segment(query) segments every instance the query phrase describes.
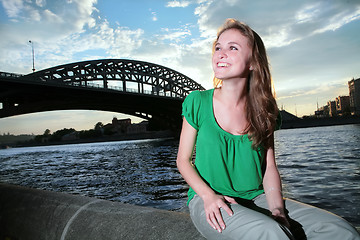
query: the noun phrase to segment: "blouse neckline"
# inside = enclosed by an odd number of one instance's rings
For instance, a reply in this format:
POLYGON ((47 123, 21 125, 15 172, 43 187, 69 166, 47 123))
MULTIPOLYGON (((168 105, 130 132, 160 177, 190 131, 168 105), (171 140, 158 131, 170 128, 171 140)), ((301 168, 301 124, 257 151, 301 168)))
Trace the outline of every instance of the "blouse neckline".
POLYGON ((214 94, 215 88, 211 89, 211 95, 210 93, 211 99, 211 105, 210 103, 211 111, 211 119, 213 123, 218 130, 218 131, 231 138, 239 139, 243 137, 249 135, 247 134, 233 134, 226 131, 220 126, 216 120, 214 110, 214 94))

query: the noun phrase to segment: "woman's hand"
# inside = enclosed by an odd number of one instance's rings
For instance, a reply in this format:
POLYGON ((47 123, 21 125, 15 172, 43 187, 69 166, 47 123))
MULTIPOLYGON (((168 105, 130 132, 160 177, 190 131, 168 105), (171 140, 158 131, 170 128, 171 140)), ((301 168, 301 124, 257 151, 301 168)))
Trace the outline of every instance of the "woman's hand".
POLYGON ((213 194, 202 197, 202 198, 204 202, 204 206, 206 215, 207 222, 209 223, 211 227, 218 231, 220 233, 226 228, 225 224, 222 217, 220 209, 222 208, 226 211, 229 216, 233 216, 233 212, 228 205, 229 203, 236 204, 237 202, 232 198, 231 197, 214 194, 213 194))
POLYGON ((185 117, 183 120, 183 125, 181 134, 177 159, 177 166, 180 172, 186 181, 197 194, 201 197, 204 202, 204 207, 205 209, 207 222, 216 230, 220 232, 225 228, 225 224, 221 215, 220 208, 222 208, 231 216, 233 213, 227 204, 236 202, 233 198, 225 196, 217 195, 214 192, 203 180, 195 169, 191 163, 192 155, 196 140, 197 132, 187 121, 185 117))
POLYGON ((288 220, 284 211, 284 209, 280 208, 276 208, 271 211, 272 215, 272 216, 274 219, 275 220, 279 223, 283 225, 289 229, 290 227, 289 221, 288 220))

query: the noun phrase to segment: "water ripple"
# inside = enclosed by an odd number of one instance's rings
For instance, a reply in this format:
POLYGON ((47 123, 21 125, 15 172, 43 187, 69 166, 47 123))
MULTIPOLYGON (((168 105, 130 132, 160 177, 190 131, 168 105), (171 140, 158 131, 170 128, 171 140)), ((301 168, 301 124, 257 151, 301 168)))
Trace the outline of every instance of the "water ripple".
MULTIPOLYGON (((24 148, 19 148, 0 150, 0 182, 4 182, 42 189, 96 197, 104 199, 154 207, 171 210, 177 210, 183 208, 186 202, 188 187, 176 169, 176 158, 178 141, 172 140, 143 140, 139 141, 112 142, 24 148)), ((360 210, 358 206, 360 199, 360 125, 341 126, 285 130, 280 130, 275 133, 275 152, 279 170, 282 178, 285 196, 324 208, 342 216, 355 225, 360 226, 360 210)))

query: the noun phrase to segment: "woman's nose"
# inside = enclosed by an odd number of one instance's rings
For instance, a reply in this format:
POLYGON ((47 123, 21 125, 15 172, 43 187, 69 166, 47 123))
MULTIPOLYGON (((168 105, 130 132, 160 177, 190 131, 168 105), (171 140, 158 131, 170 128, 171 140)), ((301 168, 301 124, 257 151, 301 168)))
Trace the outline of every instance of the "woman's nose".
POLYGON ((219 50, 219 55, 218 55, 220 59, 226 58, 227 56, 227 54, 225 50, 219 50))

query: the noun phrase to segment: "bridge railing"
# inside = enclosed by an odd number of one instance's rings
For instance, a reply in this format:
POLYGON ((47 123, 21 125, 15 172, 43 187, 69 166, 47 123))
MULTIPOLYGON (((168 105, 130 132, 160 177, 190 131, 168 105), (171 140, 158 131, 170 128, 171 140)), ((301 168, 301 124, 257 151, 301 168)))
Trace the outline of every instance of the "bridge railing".
MULTIPOLYGON (((108 90, 114 90, 123 92, 138 93, 139 93, 138 89, 132 88, 127 87, 125 91, 123 87, 108 85, 105 89, 104 86, 101 84, 99 84, 87 82, 87 84, 85 85, 78 84, 78 82, 69 82, 64 85, 88 88, 92 88, 108 90)), ((181 98, 183 97, 170 93, 172 92, 159 92, 147 90, 143 90, 143 92, 141 93, 148 95, 154 95, 168 97, 177 98, 181 98)))
MULTIPOLYGON (((106 88, 101 84, 94 83, 90 82, 86 82, 86 85, 84 85, 79 82, 52 82, 49 84, 56 85, 65 85, 77 87, 90 88, 94 88, 102 90, 112 90, 116 91, 134 93, 138 93, 139 95, 139 90, 135 88, 126 87, 125 91, 124 88, 119 86, 109 85, 106 86, 106 88)), ((183 97, 170 92, 161 92, 146 90, 144 89, 142 93, 142 94, 151 95, 155 95, 164 97, 181 98, 183 97)), ((5 78, 20 80, 24 75, 20 74, 4 72, 0 72, 0 77, 5 78)), ((41 82, 43 82, 36 78, 26 78, 26 81, 41 82)))
POLYGON ((18 78, 23 76, 22 74, 18 74, 5 72, 0 72, 0 77, 13 78, 18 78))
POLYGON ((160 96, 183 99, 192 91, 197 90, 205 90, 202 86, 188 77, 172 69, 157 64, 140 61, 124 59, 100 59, 98 60, 93 60, 66 64, 46 69, 25 75, 9 73, 1 73, 2 78, 13 79, 17 81, 36 82, 41 84, 73 86, 74 87, 103 89, 104 91, 113 90, 141 94, 160 96))

